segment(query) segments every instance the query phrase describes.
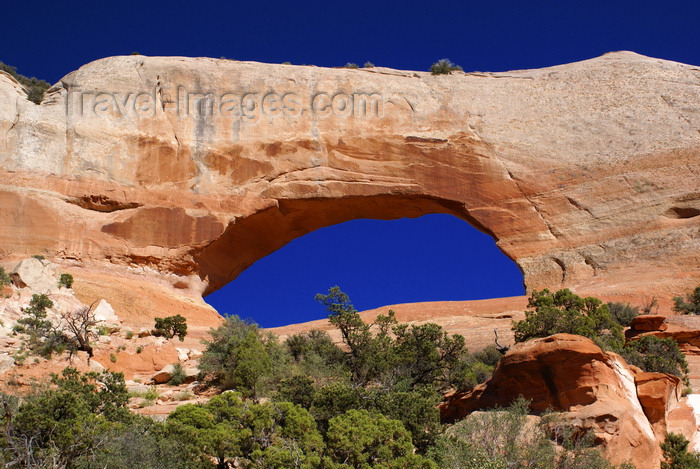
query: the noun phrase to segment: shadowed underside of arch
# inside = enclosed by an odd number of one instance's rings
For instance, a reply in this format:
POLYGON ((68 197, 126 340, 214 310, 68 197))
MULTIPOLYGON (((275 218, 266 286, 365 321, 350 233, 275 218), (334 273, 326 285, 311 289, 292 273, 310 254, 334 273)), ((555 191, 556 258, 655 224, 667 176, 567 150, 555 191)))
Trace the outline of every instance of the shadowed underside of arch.
POLYGON ((199 256, 198 263, 202 273, 209 281, 205 295, 227 284, 259 259, 279 249, 294 239, 321 228, 360 218, 389 220, 400 218, 416 218, 426 214, 437 213, 450 214, 466 220, 481 230, 486 232, 458 203, 417 196, 381 196, 365 197, 347 197, 336 200, 320 199, 280 200, 278 206, 270 208, 252 217, 231 223, 219 238, 204 248, 199 256))

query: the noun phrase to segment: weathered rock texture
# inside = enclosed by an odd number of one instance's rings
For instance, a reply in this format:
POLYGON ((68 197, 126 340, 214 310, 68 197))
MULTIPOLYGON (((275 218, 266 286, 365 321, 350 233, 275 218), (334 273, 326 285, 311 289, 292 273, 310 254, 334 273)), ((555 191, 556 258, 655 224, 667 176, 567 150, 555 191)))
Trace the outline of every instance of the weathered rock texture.
POLYGON ((669 327, 666 323, 666 317, 661 315, 641 315, 632 319, 629 329, 635 333, 639 332, 658 331, 664 331, 669 327))
MULTIPOLYGON (((638 468, 659 468, 661 454, 659 443, 663 440, 667 426, 667 414, 677 406, 680 395, 680 379, 662 373, 645 373, 634 367, 629 367, 619 355, 604 352, 589 339, 569 334, 558 334, 553 336, 517 344, 502 358, 490 380, 464 395, 457 395, 441 406, 441 414, 444 420, 460 419, 475 410, 508 405, 519 395, 531 400, 531 409, 538 413, 548 409, 563 412, 565 417, 578 427, 595 432, 597 444, 602 445, 608 458, 616 464, 631 460, 638 468)), ((691 429, 689 437, 694 437, 695 430, 691 429)))
POLYGON ((358 70, 289 66, 197 58, 129 56, 107 58, 88 64, 60 80, 39 107, 25 99, 18 84, 0 72, 0 257, 5 261, 40 253, 74 268, 65 270, 112 290, 101 293, 122 315, 117 296, 126 294, 123 286, 105 285, 104 276, 138 286, 127 302, 134 315, 147 315, 156 289, 166 292, 172 314, 194 309, 210 323, 216 315, 197 298, 230 282, 252 263, 295 238, 318 228, 360 217, 390 219, 440 212, 456 215, 494 237, 501 250, 519 264, 529 288, 568 286, 595 292, 605 289, 623 294, 644 287, 677 294, 694 286, 700 276, 700 176, 700 69, 620 51, 583 62, 537 70, 438 76, 379 68, 358 70), (362 100, 372 93, 378 98, 375 103, 362 100))

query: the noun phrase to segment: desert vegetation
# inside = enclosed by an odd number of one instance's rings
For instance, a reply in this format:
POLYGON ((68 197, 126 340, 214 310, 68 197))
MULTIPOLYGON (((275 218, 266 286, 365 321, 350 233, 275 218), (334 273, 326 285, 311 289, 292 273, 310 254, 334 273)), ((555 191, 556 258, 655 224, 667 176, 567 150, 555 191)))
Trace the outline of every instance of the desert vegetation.
POLYGON ((10 75, 24 87, 28 99, 36 104, 40 104, 43 100, 45 91, 51 86, 48 82, 32 77, 30 78, 20 74, 17 72, 17 68, 0 62, 0 71, 4 71, 10 75))
MULTIPOLYGON (((152 468, 390 468, 613 468, 593 444, 593 436, 572 426, 553 412, 532 416, 527 401, 521 397, 507 407, 477 412, 452 425, 443 425, 436 406, 448 391, 468 391, 489 378, 502 355, 494 346, 470 353, 462 336, 445 332, 439 324, 400 324, 392 311, 366 323, 343 291, 335 287, 315 298, 327 310, 329 322, 339 330, 343 342, 338 346, 325 331, 315 330, 292 335, 283 340, 234 315, 212 331, 199 365, 211 388, 220 392, 205 403, 180 405, 163 423, 131 413, 127 407, 129 397, 122 374, 107 372, 82 374, 69 367, 25 396, 0 395, 5 412, 0 423, 0 458, 6 467, 105 468, 137 467, 152 468)), ((686 371, 682 354, 673 340, 646 336, 625 345, 621 325, 638 313, 628 305, 608 305, 595 298, 582 298, 565 289, 554 293, 545 290, 531 294, 525 320, 513 324, 517 342, 562 332, 588 336, 603 347, 620 353, 630 362, 645 369, 683 375, 686 371)), ((52 300, 36 294, 19 323, 31 347, 41 347, 51 329, 45 314, 52 300)), ((687 442, 677 435, 669 435, 663 447, 667 468, 696 467, 697 456, 687 452, 687 442)), ((89 308, 74 313, 74 346, 89 346, 94 325, 89 308)), ((164 337, 185 335, 184 318, 174 316, 155 320, 164 337)), ((178 363, 170 385, 184 382, 183 369, 178 363)))
POLYGON ((541 291, 534 291, 529 299, 529 306, 532 310, 526 312, 526 318, 513 324, 516 342, 521 342, 532 338, 545 337, 559 333, 577 334, 591 339, 604 350, 610 350, 623 356, 628 363, 638 366, 645 371, 669 373, 681 378, 687 383, 688 364, 677 343, 672 338, 663 338, 647 335, 627 343, 622 333, 623 325, 627 325, 636 312, 628 305, 612 304, 615 314, 611 314, 611 306, 596 298, 590 297, 582 298, 567 289, 559 290, 555 294, 546 289, 541 291))
POLYGON ((700 284, 692 292, 688 294, 683 297, 678 296, 673 298, 674 304, 674 310, 679 313, 684 314, 700 314, 700 284))
POLYGON ((430 70, 432 75, 439 75, 450 74, 454 71, 463 71, 462 67, 453 63, 448 59, 444 58, 436 62, 431 65, 430 70))

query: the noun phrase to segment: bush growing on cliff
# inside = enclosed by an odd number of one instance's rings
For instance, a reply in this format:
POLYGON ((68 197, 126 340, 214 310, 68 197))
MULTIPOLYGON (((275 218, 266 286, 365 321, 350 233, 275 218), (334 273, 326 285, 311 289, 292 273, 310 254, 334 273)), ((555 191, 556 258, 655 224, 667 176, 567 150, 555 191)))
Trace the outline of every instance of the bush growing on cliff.
POLYGON ((463 70, 461 66, 453 64, 450 60, 445 58, 440 60, 437 62, 432 64, 430 68, 431 74, 434 75, 450 74, 454 71, 461 71, 463 70))
POLYGON ((40 80, 34 77, 29 78, 18 73, 16 67, 10 66, 0 62, 0 70, 9 74, 23 86, 27 94, 27 99, 28 99, 36 104, 40 104, 43 100, 45 91, 50 88, 50 84, 44 80, 40 80))
POLYGON ((516 342, 521 342, 534 338, 546 337, 558 333, 576 334, 590 338, 603 348, 615 351, 620 351, 624 343, 624 338, 621 325, 612 318, 608 306, 602 303, 599 299, 591 297, 582 298, 576 295, 568 289, 559 290, 555 294, 546 289, 540 291, 534 290, 528 301, 528 306, 535 310, 526 312, 526 319, 512 323, 516 342))
POLYGON ((685 298, 679 296, 673 298, 674 304, 674 311, 683 314, 700 314, 700 285, 698 285, 692 293, 686 295, 685 298))

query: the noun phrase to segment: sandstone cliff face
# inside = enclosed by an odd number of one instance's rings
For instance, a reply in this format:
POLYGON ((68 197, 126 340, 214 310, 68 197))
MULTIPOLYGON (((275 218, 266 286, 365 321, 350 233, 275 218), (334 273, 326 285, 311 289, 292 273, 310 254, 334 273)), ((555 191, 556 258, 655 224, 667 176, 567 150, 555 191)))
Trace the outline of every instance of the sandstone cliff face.
MULTIPOLYGON (((0 263, 38 253, 59 259, 99 285, 106 274, 155 290, 164 289, 182 311, 193 304, 212 322, 215 315, 197 298, 226 284, 261 257, 314 229, 355 218, 393 218, 439 212, 454 214, 493 236, 504 253, 519 263, 529 288, 566 286, 599 293, 604 289, 622 294, 644 287, 675 294, 688 289, 700 279, 699 235, 700 217, 700 72, 696 67, 619 52, 583 62, 537 70, 440 76, 380 68, 361 70, 327 69, 196 58, 127 56, 97 60, 62 78, 39 107, 24 98, 16 82, 0 72, 0 263)), ((139 306, 147 295, 138 294, 128 300, 139 306)))
MULTIPOLYGON (((659 443, 663 441, 667 427, 667 415, 677 407, 680 394, 680 380, 674 376, 658 373, 645 373, 628 365, 617 354, 604 352, 589 339, 569 334, 558 334, 553 336, 517 344, 503 357, 490 380, 463 396, 455 396, 441 407, 441 414, 445 420, 459 419, 475 410, 498 406, 507 407, 519 394, 531 400, 531 409, 538 413, 548 409, 563 412, 566 419, 576 426, 594 432, 597 444, 601 444, 608 459, 616 465, 630 460, 639 468, 659 468, 661 455, 659 443)), ((696 429, 691 427, 688 437, 692 439, 696 429)))

